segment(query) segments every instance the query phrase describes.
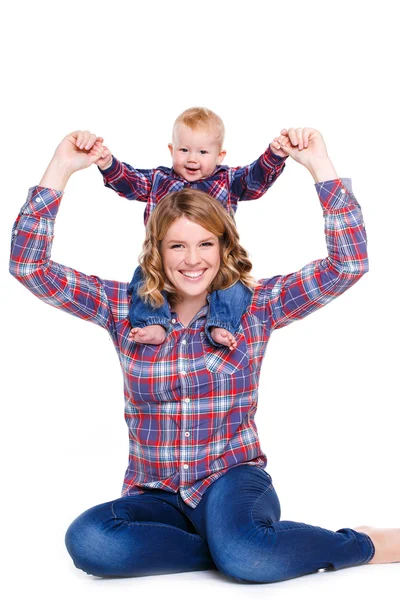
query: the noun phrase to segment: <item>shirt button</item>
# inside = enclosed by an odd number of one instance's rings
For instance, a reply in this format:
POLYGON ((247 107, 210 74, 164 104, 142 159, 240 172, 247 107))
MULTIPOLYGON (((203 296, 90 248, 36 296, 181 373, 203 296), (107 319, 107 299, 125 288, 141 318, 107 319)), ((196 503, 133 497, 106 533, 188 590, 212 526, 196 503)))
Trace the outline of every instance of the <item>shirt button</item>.
POLYGON ((342 194, 345 194, 346 193, 346 189, 344 188, 342 188, 341 191, 342 194))
POLYGON ((187 343, 188 342, 184 339, 183 341, 182 339, 182 344, 186 345, 187 343))
POLYGON ((38 196, 35 200, 38 204, 41 200, 42 199, 38 196))
POLYGON ((185 432, 185 437, 189 437, 190 435, 190 433, 189 432, 185 432))
POLYGON ((184 463, 183 467, 186 471, 189 467, 189 465, 185 464, 184 463))
POLYGON ((185 397, 184 402, 189 403, 190 402, 190 398, 186 398, 185 397))
POLYGON ((187 374, 186 371, 181 371, 180 375, 181 374, 182 375, 186 375, 187 374))
POLYGON ((171 323, 174 324, 176 323, 176 319, 174 317, 172 320, 171 318, 171 323))

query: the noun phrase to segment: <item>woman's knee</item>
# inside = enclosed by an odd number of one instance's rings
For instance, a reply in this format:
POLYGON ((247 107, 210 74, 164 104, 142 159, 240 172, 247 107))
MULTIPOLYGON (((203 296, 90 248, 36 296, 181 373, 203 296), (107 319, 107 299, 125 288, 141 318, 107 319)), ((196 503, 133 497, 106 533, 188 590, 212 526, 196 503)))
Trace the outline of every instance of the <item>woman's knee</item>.
POLYGON ((108 576, 112 575, 112 564, 116 557, 112 555, 112 543, 109 535, 116 520, 107 517, 105 513, 110 513, 108 504, 92 508, 88 510, 75 519, 69 527, 65 536, 65 543, 68 551, 76 567, 82 570, 88 574, 99 576, 108 576))

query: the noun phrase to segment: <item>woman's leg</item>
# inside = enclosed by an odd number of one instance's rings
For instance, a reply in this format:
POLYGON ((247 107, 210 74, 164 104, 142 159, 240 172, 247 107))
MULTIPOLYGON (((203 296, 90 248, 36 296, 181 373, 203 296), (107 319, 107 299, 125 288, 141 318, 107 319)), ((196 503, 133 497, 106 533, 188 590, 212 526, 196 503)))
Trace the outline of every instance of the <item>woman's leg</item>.
POLYGON ((66 534, 66 545, 76 567, 89 574, 101 577, 127 577, 215 569, 207 544, 197 533, 187 517, 174 505, 174 493, 163 492, 169 497, 168 502, 160 498, 161 493, 157 492, 153 495, 149 492, 138 496, 126 497, 91 508, 78 517, 69 527, 66 534))
POLYGON ((206 524, 207 542, 213 559, 218 569, 241 582, 252 582, 263 583, 279 581, 318 571, 324 568, 340 568, 369 562, 374 555, 374 546, 367 535, 346 528, 335 532, 304 524, 280 520, 280 504, 269 475, 259 467, 243 465, 230 470, 210 487, 205 498, 206 502, 204 507, 206 524))
POLYGON ((384 564, 396 562, 400 562, 400 528, 377 528, 369 526, 355 527, 355 531, 366 533, 371 539, 375 547, 375 554, 370 562, 373 564, 384 564))

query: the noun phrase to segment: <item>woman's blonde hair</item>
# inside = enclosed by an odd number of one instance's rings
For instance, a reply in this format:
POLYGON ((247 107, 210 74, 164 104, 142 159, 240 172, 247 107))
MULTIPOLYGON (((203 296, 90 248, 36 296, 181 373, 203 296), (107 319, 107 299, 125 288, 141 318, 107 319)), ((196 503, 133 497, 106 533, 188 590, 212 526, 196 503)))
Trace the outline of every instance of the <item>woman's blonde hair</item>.
POLYGON ((162 293, 163 289, 170 294, 172 300, 179 299, 177 291, 168 280, 164 272, 161 253, 161 243, 172 223, 183 215, 212 233, 219 239, 221 264, 219 271, 212 283, 210 292, 219 289, 225 289, 240 281, 248 287, 253 287, 257 284, 250 274, 252 266, 247 253, 239 243, 239 237, 234 220, 227 212, 220 203, 207 194, 197 190, 185 188, 177 192, 172 193, 167 196, 156 206, 149 219, 146 229, 146 235, 139 261, 143 272, 143 282, 139 290, 139 296, 154 307, 160 307, 164 301, 162 293))

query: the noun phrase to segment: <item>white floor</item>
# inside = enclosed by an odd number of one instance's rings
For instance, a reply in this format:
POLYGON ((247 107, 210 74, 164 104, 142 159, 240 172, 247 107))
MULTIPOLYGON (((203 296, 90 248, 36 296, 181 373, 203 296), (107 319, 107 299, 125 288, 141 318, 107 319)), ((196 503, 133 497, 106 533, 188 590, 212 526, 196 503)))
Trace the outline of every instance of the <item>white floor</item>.
POLYGON ((254 598, 282 599, 333 600, 350 598, 396 600, 400 597, 400 564, 363 566, 334 572, 325 572, 275 584, 246 585, 233 582, 216 571, 210 571, 114 580, 102 580, 83 574, 74 568, 67 554, 59 557, 56 552, 48 561, 47 565, 37 556, 32 556, 29 565, 22 569, 22 565, 2 576, 2 584, 9 590, 6 597, 10 600, 25 597, 53 598, 59 600, 85 598, 85 600, 108 598, 115 600, 122 598, 139 598, 141 594, 164 599, 174 598, 178 599, 203 600, 207 598, 230 599, 254 598))

